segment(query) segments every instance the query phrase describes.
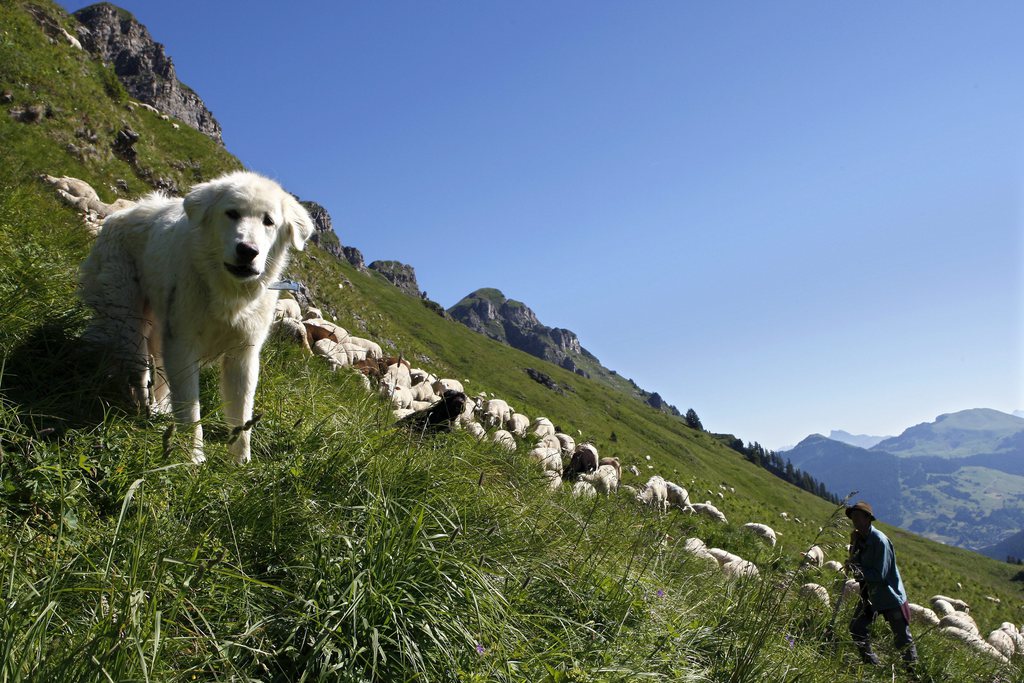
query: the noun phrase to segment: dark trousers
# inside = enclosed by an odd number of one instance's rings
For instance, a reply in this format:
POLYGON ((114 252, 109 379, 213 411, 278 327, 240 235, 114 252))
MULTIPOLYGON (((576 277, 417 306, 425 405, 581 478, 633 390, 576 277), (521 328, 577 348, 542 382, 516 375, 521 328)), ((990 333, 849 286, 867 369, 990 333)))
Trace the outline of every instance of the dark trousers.
POLYGON ((917 662, 917 652, 910 632, 909 625, 900 607, 880 611, 876 611, 865 599, 861 599, 855 610, 853 618, 850 623, 850 632, 864 662, 871 664, 878 664, 878 658, 872 650, 870 642, 869 627, 878 614, 882 615, 888 623, 894 635, 894 643, 897 649, 901 650, 903 658, 908 663, 917 662))

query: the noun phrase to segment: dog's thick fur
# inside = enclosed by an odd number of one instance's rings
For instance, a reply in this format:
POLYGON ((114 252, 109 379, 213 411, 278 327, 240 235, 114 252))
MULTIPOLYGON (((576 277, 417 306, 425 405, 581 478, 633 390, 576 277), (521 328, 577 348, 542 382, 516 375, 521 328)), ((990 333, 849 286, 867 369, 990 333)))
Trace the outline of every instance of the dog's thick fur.
POLYGON ((130 397, 140 406, 158 412, 172 411, 178 423, 193 430, 192 459, 199 463, 204 460, 199 401, 199 370, 201 365, 222 357, 221 394, 228 424, 235 428, 229 451, 240 464, 250 460, 250 434, 254 397, 259 371, 259 352, 272 322, 278 291, 266 288, 281 278, 289 246, 301 250, 315 228, 306 210, 274 181, 249 172, 234 172, 195 186, 183 199, 152 193, 133 207, 109 216, 80 272, 79 295, 96 313, 85 339, 104 345, 128 379, 130 397))

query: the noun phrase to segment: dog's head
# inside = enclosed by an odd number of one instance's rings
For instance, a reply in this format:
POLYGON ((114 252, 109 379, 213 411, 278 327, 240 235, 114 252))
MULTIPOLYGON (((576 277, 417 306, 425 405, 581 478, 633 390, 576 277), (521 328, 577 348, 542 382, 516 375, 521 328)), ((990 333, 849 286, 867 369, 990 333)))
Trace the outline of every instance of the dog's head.
MULTIPOLYGON (((284 262, 284 256, 289 245, 300 251, 315 229, 308 213, 293 196, 286 192, 274 181, 253 173, 241 171, 225 175, 194 187, 184 198, 184 210, 193 229, 197 231, 209 257, 216 255, 222 262, 218 267, 238 281, 256 281, 269 271, 279 271, 284 262)), ((270 274, 276 280, 277 272, 270 274)))

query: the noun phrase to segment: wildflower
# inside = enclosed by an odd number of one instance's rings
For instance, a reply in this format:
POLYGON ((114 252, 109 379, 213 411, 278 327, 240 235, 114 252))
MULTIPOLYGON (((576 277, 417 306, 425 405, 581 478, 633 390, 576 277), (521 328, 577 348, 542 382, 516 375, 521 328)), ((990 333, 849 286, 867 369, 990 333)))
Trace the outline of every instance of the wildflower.
POLYGON ((795 637, 787 633, 786 638, 787 642, 790 649, 794 648, 795 642, 795 637))
POLYGON ((485 654, 485 647, 480 643, 476 643, 475 649, 476 649, 477 654, 481 656, 485 654))
POLYGON ((665 596, 665 592, 663 589, 659 589, 655 592, 658 598, 662 598, 665 596))

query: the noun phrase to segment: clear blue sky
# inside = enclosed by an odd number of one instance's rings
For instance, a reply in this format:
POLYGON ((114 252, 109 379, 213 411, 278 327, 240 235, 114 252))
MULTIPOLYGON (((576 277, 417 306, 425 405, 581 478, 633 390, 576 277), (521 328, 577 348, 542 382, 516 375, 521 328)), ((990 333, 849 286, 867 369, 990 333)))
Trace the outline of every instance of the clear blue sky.
POLYGON ((706 427, 777 448, 832 428, 887 436, 946 412, 975 407, 1024 409, 1024 3, 1016 2, 537 2, 160 2, 123 0, 173 58, 179 77, 204 99, 224 128, 226 146, 247 165, 328 208, 342 242, 360 248, 368 260, 395 259, 414 265, 422 289, 447 308, 477 287, 492 286, 532 307, 544 324, 571 328, 602 362, 684 410, 694 407, 706 427))

